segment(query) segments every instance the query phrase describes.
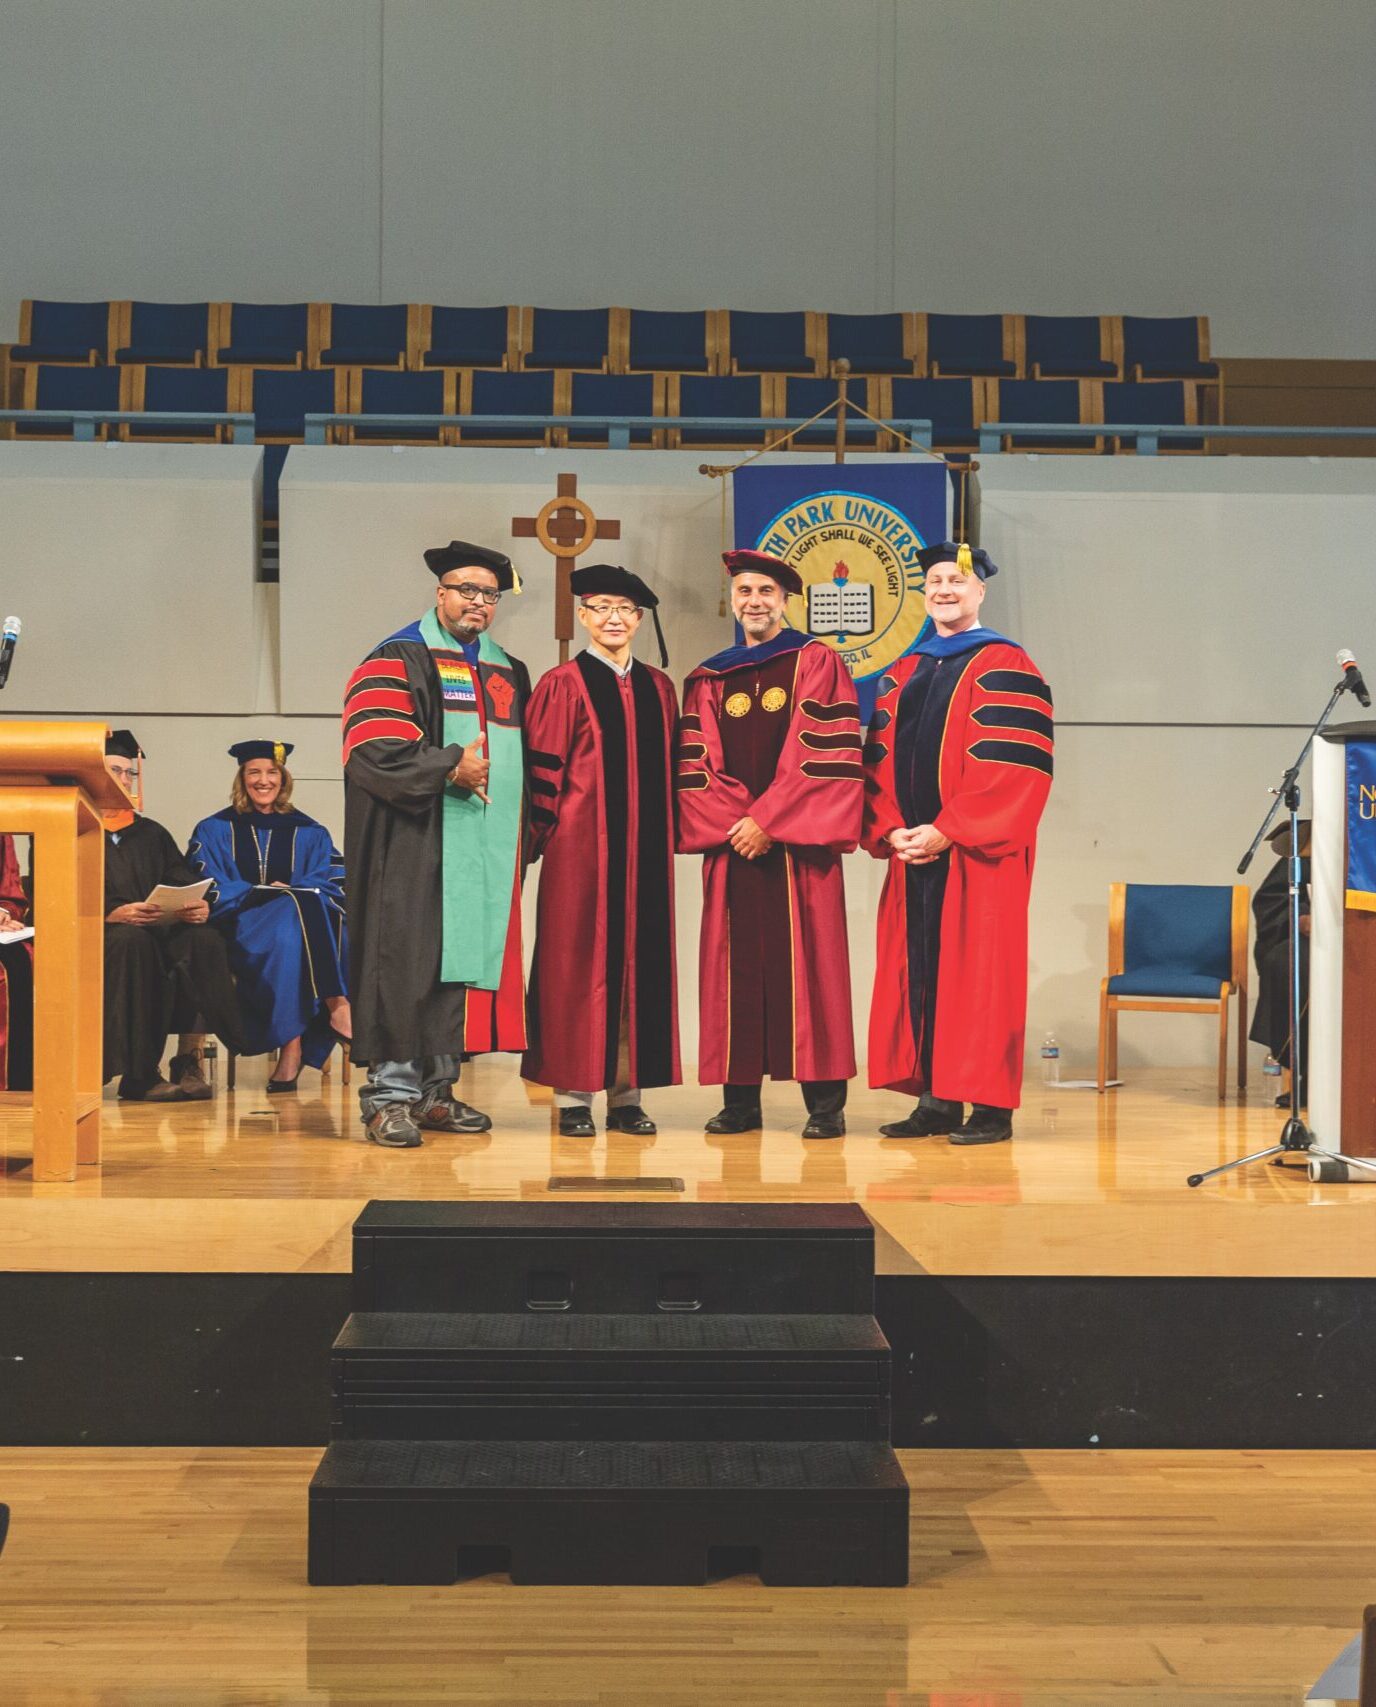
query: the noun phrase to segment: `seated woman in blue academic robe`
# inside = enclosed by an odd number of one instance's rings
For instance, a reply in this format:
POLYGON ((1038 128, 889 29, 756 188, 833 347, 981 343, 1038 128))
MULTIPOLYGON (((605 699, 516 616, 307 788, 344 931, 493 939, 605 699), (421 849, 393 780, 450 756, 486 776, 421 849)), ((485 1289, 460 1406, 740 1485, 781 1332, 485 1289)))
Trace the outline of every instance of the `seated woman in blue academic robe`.
POLYGON ((211 919, 227 937, 243 1020, 247 1054, 279 1052, 268 1092, 294 1091, 302 1064, 320 1068, 337 1042, 351 1039, 342 860, 324 826, 291 806, 292 779, 284 764, 292 744, 259 740, 237 743, 228 750, 240 765, 231 788, 231 806, 196 824, 188 849, 188 861, 199 876, 212 878, 211 919))

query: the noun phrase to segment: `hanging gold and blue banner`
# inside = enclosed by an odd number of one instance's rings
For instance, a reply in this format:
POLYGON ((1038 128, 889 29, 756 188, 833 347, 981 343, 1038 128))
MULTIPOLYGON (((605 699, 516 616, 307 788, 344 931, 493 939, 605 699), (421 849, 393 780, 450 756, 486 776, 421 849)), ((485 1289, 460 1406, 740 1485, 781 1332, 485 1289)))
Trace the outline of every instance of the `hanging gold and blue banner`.
POLYGON ((1346 907, 1376 912, 1376 740, 1349 740, 1346 744, 1346 822, 1347 836, 1346 907))
POLYGON ((926 622, 919 551, 949 536, 949 480, 944 464, 907 456, 901 460, 837 465, 747 466, 734 472, 735 545, 781 557, 797 571, 804 583, 804 594, 788 599, 785 621, 793 628, 823 639, 839 652, 856 682, 863 722, 869 721, 882 673, 917 642, 926 622))

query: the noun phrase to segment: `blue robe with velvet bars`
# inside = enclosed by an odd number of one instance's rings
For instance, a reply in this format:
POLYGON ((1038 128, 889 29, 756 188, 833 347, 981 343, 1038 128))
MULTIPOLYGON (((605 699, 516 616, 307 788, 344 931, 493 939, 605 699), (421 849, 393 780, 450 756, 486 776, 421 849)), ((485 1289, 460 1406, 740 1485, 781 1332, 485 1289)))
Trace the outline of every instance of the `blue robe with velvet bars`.
POLYGON ((240 814, 227 807, 194 827, 187 859, 200 878, 211 877, 211 919, 227 938, 243 1019, 247 1054, 269 1053, 299 1035, 305 1065, 321 1067, 334 1045, 325 999, 347 995, 347 959, 342 860, 324 826, 301 812, 240 814), (276 881, 290 886, 287 890, 271 890, 276 881))

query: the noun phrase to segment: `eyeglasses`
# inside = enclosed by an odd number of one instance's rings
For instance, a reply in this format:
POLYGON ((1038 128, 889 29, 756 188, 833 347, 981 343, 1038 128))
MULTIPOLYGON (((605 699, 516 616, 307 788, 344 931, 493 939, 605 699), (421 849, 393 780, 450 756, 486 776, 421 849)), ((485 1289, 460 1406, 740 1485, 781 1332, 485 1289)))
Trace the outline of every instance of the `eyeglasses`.
POLYGON ((629 604, 613 604, 584 602, 582 608, 598 621, 603 622, 615 616, 628 620, 641 614, 641 607, 629 604))
POLYGON ((442 591, 456 593, 468 602, 481 602, 491 606, 496 606, 502 598, 502 591, 486 589, 467 582, 458 584, 440 583, 442 591))

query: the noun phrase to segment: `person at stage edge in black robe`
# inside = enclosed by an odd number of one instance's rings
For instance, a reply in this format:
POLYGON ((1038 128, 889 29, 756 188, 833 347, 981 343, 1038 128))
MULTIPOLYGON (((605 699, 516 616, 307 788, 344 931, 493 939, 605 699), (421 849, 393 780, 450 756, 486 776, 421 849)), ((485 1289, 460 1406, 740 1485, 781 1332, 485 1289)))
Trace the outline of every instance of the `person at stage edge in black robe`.
MULTIPOLYGON (((1264 1047, 1284 1069, 1291 1066, 1289 1002, 1289 852, 1290 830, 1288 822, 1269 837, 1269 845, 1281 856, 1255 892, 1252 904, 1256 927, 1254 954, 1259 983, 1249 1038, 1264 1047)), ((1310 867, 1311 820, 1300 820, 1301 881, 1299 951, 1300 955, 1301 1049, 1304 1068, 1300 1089, 1302 1101, 1307 1090, 1307 1012, 1309 987, 1310 867)), ((1285 1096, 1277 1098, 1278 1104, 1290 1100, 1285 1096)))
MULTIPOLYGON (((0 942, 0 1090, 27 1091, 33 1088, 33 938, 0 942)), ((13 932, 26 927, 30 920, 29 900, 23 886, 13 835, 0 834, 0 932, 13 932)))
MULTIPOLYGON (((105 856, 104 1081, 119 1076, 119 1098, 167 1103, 206 1099, 212 1094, 194 1049, 193 1035, 200 1019, 235 1053, 243 1050, 238 1008, 223 937, 208 927, 209 905, 203 900, 185 909, 177 923, 164 922, 160 910, 145 903, 157 884, 184 886, 197 881, 172 836, 161 824, 132 810, 105 813, 105 856), (182 1034, 166 1080, 159 1069, 170 1030, 182 1034)), ((107 769, 136 802, 141 804, 143 752, 129 730, 118 730, 106 739, 107 769)))
POLYGON ((519 904, 526 797, 522 725, 531 682, 524 663, 506 654, 488 632, 501 596, 520 586, 508 557, 482 547, 452 540, 423 554, 438 584, 432 609, 377 646, 351 675, 344 694, 343 744, 353 1058, 370 1066, 360 1100, 367 1138, 387 1148, 420 1146, 422 1129, 469 1134, 490 1129, 491 1118, 451 1094, 463 1060, 474 1053, 524 1051, 527 1041, 519 904))

